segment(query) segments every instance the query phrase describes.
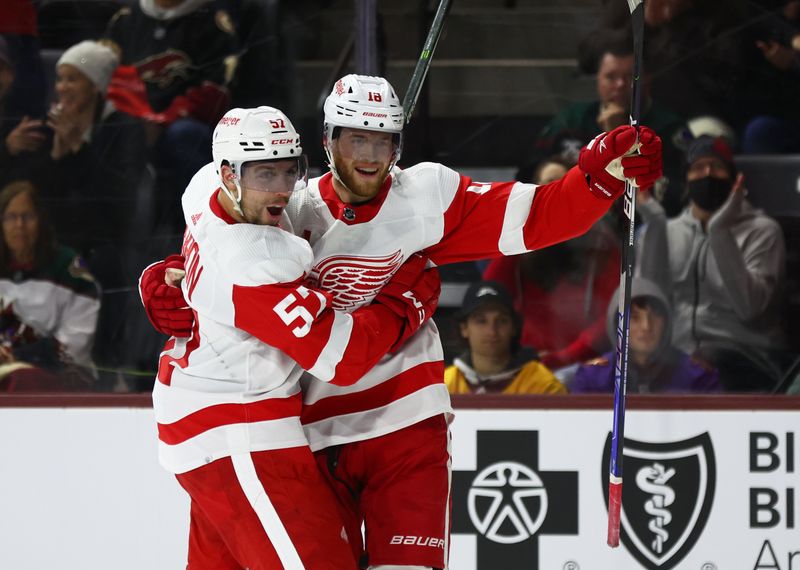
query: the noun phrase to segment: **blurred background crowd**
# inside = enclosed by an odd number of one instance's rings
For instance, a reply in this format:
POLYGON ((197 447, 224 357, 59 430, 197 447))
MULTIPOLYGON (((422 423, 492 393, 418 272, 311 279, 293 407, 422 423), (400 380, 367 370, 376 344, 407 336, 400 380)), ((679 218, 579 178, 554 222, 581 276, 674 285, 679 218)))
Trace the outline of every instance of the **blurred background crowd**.
MULTIPOLYGON (((235 106, 271 105, 284 109, 298 127, 315 173, 323 171, 320 100, 337 77, 353 70, 359 0, 3 0, 0 13, 0 391, 148 391, 163 339, 148 326, 135 286, 144 266, 179 249, 183 228, 179 197, 193 173, 210 160, 211 132, 224 111, 235 106)), ((641 195, 637 226, 637 264, 631 320, 631 392, 800 392, 800 0, 647 0, 642 120, 664 140, 665 177, 641 195)), ((541 184, 560 178, 576 162, 578 150, 593 137, 628 121, 633 60, 628 4, 622 0, 455 0, 413 123, 409 126, 401 166, 424 160, 440 161, 478 180, 514 179, 541 184)), ((616 207, 587 234, 572 241, 520 256, 442 267, 443 293, 435 320, 444 333, 448 386, 453 393, 580 393, 613 391, 613 342, 623 217, 616 207)), ((376 1, 374 69, 404 91, 437 2, 376 1)))

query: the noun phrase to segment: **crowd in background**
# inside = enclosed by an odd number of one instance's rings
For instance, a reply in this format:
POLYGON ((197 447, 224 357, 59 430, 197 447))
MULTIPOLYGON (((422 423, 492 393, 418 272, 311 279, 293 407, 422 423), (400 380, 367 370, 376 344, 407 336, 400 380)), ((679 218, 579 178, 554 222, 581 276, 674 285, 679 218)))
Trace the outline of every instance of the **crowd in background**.
MULTIPOLYGON (((210 136, 218 118, 230 107, 266 104, 282 107, 286 97, 280 77, 286 63, 276 42, 254 39, 276 36, 274 4, 257 0, 124 0, 100 27, 78 22, 61 30, 64 47, 51 71, 42 60, 37 19, 46 2, 7 0, 0 8, 0 288, 0 391, 51 390, 137 391, 150 389, 161 338, 149 328, 135 293, 136 280, 145 264, 177 250, 182 230, 180 195, 193 173, 209 161, 210 136)), ((638 262, 632 295, 630 392, 770 392, 780 386, 800 354, 798 329, 789 321, 787 263, 800 253, 783 235, 798 219, 771 217, 748 202, 748 180, 740 177, 734 156, 800 153, 800 0, 763 0, 744 3, 706 0, 647 0, 646 69, 660 72, 642 77, 642 120, 664 140, 665 177, 643 193, 637 233, 638 262)), ((612 391, 616 313, 623 217, 614 210, 588 233, 571 241, 520 256, 490 260, 471 269, 476 281, 455 314, 437 316, 460 347, 448 355, 447 385, 453 393, 576 393, 612 391)), ((596 98, 566 106, 523 144, 533 149, 518 173, 519 181, 541 184, 560 178, 576 161, 578 149, 597 135, 627 122, 634 62, 628 8, 625 2, 598 0, 601 22, 581 43, 577 57, 583 72, 595 76, 596 98)))

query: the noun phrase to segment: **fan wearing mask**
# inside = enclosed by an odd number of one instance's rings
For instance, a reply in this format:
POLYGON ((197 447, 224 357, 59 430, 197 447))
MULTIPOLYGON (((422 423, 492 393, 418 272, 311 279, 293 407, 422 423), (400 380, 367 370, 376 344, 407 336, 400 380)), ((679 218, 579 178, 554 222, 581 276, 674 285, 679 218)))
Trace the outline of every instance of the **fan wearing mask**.
POLYGON ((653 280, 666 292, 674 308, 673 339, 675 346, 719 368, 722 385, 729 391, 769 391, 781 373, 774 363, 784 347, 779 314, 779 295, 785 276, 785 245, 782 232, 777 222, 751 205, 747 199, 743 176, 735 169, 731 149, 724 139, 702 136, 692 142, 687 152, 686 184, 688 205, 678 217, 667 220, 662 207, 655 200, 643 197, 639 210, 646 225, 640 236, 637 273, 643 277, 653 280))

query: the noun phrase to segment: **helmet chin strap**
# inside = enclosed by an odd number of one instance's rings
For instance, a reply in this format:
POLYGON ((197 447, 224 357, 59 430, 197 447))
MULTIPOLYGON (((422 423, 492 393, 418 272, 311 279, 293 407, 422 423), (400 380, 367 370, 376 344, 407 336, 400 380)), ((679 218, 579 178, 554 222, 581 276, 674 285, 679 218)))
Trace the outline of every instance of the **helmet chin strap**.
POLYGON ((237 195, 235 198, 224 182, 224 179, 221 189, 233 203, 234 210, 241 216, 244 218, 244 215, 241 207, 242 189, 238 179, 238 176, 232 181, 236 187, 237 191, 237 195))
POLYGON ((324 148, 328 161, 328 165, 333 177, 351 194, 355 194, 347 185, 339 174, 334 161, 331 148, 332 141, 328 141, 324 148))

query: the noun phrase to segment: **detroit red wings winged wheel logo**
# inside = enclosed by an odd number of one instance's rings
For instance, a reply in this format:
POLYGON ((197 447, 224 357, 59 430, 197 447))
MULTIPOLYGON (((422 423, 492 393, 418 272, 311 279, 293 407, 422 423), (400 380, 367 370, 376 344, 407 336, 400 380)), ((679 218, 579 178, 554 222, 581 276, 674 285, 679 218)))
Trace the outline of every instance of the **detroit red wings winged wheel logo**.
POLYGON ((351 311, 371 301, 404 261, 400 250, 384 257, 331 256, 318 263, 312 272, 312 277, 321 288, 333 296, 333 306, 335 310, 351 311))
POLYGON ((344 93, 344 89, 343 82, 339 79, 335 85, 335 91, 338 96, 342 96, 344 93))

